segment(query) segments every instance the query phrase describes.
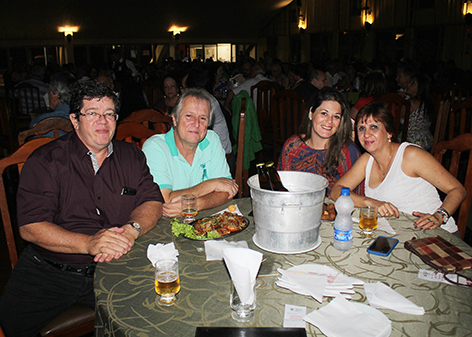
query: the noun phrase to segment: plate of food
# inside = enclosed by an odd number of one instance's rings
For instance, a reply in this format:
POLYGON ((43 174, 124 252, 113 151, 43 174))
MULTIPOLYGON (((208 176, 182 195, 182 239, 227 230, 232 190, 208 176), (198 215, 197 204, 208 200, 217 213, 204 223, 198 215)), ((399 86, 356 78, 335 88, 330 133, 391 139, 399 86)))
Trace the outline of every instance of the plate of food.
POLYGON ((172 227, 172 233, 176 236, 182 236, 188 239, 206 241, 204 240, 224 238, 238 233, 247 228, 249 224, 249 220, 245 217, 233 212, 224 211, 202 219, 196 220, 189 224, 182 223, 176 217, 171 221, 172 227))

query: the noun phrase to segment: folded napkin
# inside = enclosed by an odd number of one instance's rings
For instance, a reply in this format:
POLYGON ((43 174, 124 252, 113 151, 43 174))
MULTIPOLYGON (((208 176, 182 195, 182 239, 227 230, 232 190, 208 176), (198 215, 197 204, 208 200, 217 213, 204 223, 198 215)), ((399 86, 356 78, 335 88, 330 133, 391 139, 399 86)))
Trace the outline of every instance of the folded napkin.
POLYGON ((391 322, 386 316, 372 308, 359 304, 355 305, 341 297, 337 297, 328 304, 320 309, 313 312, 304 317, 304 321, 316 326, 328 337, 376 337, 389 336, 391 329, 391 322), (362 306, 370 310, 361 310, 362 306))
POLYGON ((356 285, 364 285, 363 281, 345 275, 332 268, 324 265, 310 264, 305 264, 291 267, 287 270, 277 269, 282 276, 277 279, 276 284, 281 287, 303 295, 311 296, 321 303, 323 296, 328 297, 334 297, 341 296, 347 299, 351 299, 351 295, 356 293, 352 288, 356 285))
POLYGON ((381 282, 375 283, 368 283, 364 284, 364 288, 369 303, 372 307, 382 309, 388 309, 403 313, 415 315, 424 315, 425 311, 423 307, 420 307, 409 300, 402 295, 397 292, 381 282))
POLYGON ((163 244, 159 243, 155 245, 149 244, 147 251, 147 256, 150 261, 152 263, 153 267, 157 261, 165 259, 171 259, 178 260, 177 256, 179 255, 178 250, 176 250, 173 242, 167 244, 163 244))
POLYGON ((227 248, 223 250, 223 258, 242 304, 252 304, 255 299, 254 287, 256 278, 261 264, 263 254, 254 250, 246 248, 227 248))
POLYGON ((208 240, 204 242, 206 257, 206 261, 222 260, 223 256, 223 250, 227 248, 234 248, 238 247, 243 248, 248 248, 248 245, 246 241, 240 241, 236 242, 234 241, 228 242, 225 240, 218 240, 220 241, 212 240, 208 240))
POLYGON ((278 267, 277 271, 282 274, 284 278, 288 279, 288 281, 293 283, 306 292, 316 300, 320 303, 322 303, 322 299, 325 288, 327 284, 327 275, 312 275, 304 273, 292 273, 284 270, 278 267))

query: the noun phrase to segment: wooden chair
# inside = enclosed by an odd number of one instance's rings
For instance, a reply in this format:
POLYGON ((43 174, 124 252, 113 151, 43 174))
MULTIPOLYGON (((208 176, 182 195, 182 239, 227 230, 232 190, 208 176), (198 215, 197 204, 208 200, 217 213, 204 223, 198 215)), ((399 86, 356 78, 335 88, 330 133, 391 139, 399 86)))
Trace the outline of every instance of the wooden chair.
POLYGON ((41 98, 39 88, 29 83, 19 83, 13 90, 13 96, 18 98, 16 110, 18 115, 27 115, 33 111, 41 108, 41 98))
POLYGON ((446 131, 448 118, 450 109, 450 100, 440 101, 435 125, 435 129, 431 151, 434 155, 436 144, 440 142, 445 140, 446 131))
POLYGON ((272 143, 273 149, 273 156, 274 162, 277 162, 278 156, 284 143, 291 135, 296 134, 301 123, 302 117, 305 112, 305 103, 304 99, 292 90, 285 89, 279 92, 274 95, 272 103, 271 115, 273 128, 273 139, 272 143))
MULTIPOLYGON (((51 137, 42 137, 29 141, 22 146, 10 156, 0 160, 0 207, 12 270, 19 259, 18 258, 11 220, 10 211, 8 205, 3 177, 3 174, 6 168, 13 165, 17 165, 20 174, 24 163, 31 153, 35 150, 35 149, 55 139, 51 137)), ((80 336, 94 331, 94 325, 95 313, 92 309, 82 306, 74 305, 52 321, 40 332, 41 336, 52 336, 56 337, 61 336, 80 336)))
POLYGON ((253 86, 251 88, 250 96, 253 100, 255 104, 258 117, 258 121, 263 141, 269 144, 271 143, 270 138, 270 131, 272 131, 271 125, 271 121, 270 112, 271 114, 270 106, 272 99, 276 92, 284 89, 277 82, 269 81, 261 81, 253 86), (257 98, 255 97, 257 92, 257 98))
POLYGON ((53 138, 59 138, 59 131, 69 132, 73 131, 73 126, 70 120, 66 118, 62 117, 49 117, 42 120, 37 123, 31 128, 27 130, 23 131, 18 134, 18 142, 20 146, 24 144, 29 137, 37 136, 41 136, 49 132, 53 131, 53 138))
POLYGON ((448 150, 452 151, 450 159, 446 160, 449 162, 448 169, 450 173, 460 180, 463 184, 467 192, 467 196, 458 209, 457 225, 462 239, 464 238, 469 214, 469 208, 471 204, 472 196, 472 135, 471 133, 465 133, 454 138, 454 139, 447 141, 439 142, 436 146, 434 154, 435 158, 444 165, 445 159, 443 162, 444 155, 448 150), (462 172, 459 167, 461 163, 464 169, 465 167, 465 178, 461 179, 459 172, 462 172), (463 152, 469 152, 467 154, 463 152))
POLYGON ((394 136, 394 140, 397 141, 398 140, 398 136, 401 132, 401 142, 405 142, 407 138, 408 128, 410 113, 410 109, 411 105, 410 101, 406 100, 397 93, 389 93, 379 98, 378 100, 386 103, 393 115, 395 119, 395 127, 396 133, 394 136), (403 117, 403 125, 400 131, 401 121, 403 117))
POLYGON ((444 88, 442 96, 443 99, 448 99, 451 101, 451 105, 453 106, 460 103, 466 99, 470 97, 469 92, 459 85, 455 83, 444 88))
POLYGON ((472 132, 472 97, 470 97, 457 104, 453 105, 451 109, 449 114, 448 127, 448 139, 450 140, 461 134, 468 133, 472 132))
POLYGON ((236 167, 235 180, 238 185, 239 189, 237 194, 238 198, 241 198, 249 196, 249 186, 247 185, 247 181, 249 178, 249 173, 247 169, 243 169, 244 148, 245 138, 246 112, 246 98, 242 98, 241 103, 241 109, 239 114, 240 118, 239 119, 238 144, 236 167))
POLYGON ((137 122, 123 122, 125 123, 120 123, 117 127, 115 135, 115 139, 119 140, 123 140, 129 143, 134 143, 141 149, 143 144, 145 140, 153 135, 161 133, 159 130, 152 130, 145 127, 144 125, 137 122))
POLYGON ((123 120, 122 122, 135 122, 143 124, 146 128, 151 129, 157 130, 159 134, 160 133, 164 133, 171 129, 172 123, 172 118, 166 115, 162 112, 157 111, 152 109, 143 109, 134 112, 123 120))

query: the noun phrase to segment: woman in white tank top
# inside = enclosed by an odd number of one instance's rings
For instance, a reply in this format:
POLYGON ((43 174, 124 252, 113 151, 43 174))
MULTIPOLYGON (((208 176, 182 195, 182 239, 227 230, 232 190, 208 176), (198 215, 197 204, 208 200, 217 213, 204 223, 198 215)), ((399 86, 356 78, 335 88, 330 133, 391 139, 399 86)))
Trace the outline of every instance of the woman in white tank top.
POLYGON ((433 229, 440 226, 451 233, 458 231, 452 215, 466 197, 466 190, 455 177, 450 174, 432 155, 419 147, 408 143, 399 144, 391 141, 394 131, 394 118, 384 102, 374 102, 361 109, 356 118, 355 128, 357 132, 360 143, 367 152, 362 155, 351 168, 335 185, 331 191, 330 196, 333 200, 337 199, 343 186, 353 189, 365 180, 365 196, 350 194, 357 208, 371 204, 377 205, 380 216, 399 216, 399 212, 409 213, 419 217, 413 225, 418 229, 433 229), (447 195, 441 202, 436 187, 447 195))

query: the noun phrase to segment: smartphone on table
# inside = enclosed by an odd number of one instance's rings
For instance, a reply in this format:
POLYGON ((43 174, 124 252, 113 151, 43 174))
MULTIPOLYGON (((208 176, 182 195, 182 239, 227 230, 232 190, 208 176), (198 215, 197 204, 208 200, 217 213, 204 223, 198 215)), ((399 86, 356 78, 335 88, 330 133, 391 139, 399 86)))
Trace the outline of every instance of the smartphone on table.
POLYGON ((367 249, 367 253, 383 256, 388 256, 399 242, 399 240, 395 238, 388 237, 382 236, 378 236, 375 240, 367 249))

